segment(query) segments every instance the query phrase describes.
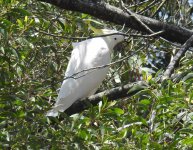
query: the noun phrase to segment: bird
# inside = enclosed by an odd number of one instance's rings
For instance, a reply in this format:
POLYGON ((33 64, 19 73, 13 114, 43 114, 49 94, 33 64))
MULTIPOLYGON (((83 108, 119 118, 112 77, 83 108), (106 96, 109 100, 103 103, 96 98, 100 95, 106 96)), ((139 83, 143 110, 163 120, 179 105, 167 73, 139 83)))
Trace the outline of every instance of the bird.
POLYGON ((109 68, 109 64, 111 63, 111 54, 114 48, 118 43, 123 42, 125 38, 124 35, 118 34, 119 32, 115 30, 102 29, 98 31, 102 34, 110 34, 112 35, 91 38, 80 42, 72 43, 73 48, 69 62, 65 73, 65 77, 57 97, 56 102, 52 109, 47 112, 46 116, 50 116, 54 117, 58 116, 59 112, 63 112, 72 105, 76 101, 85 98, 94 94, 106 76, 108 72, 109 68))

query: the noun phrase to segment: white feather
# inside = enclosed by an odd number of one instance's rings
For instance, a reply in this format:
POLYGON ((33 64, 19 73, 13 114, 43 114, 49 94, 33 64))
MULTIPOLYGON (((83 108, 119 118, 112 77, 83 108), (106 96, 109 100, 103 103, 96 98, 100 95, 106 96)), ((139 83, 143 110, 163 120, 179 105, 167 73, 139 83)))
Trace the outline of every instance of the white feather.
POLYGON ((111 52, 115 45, 120 42, 124 40, 124 37, 121 35, 114 35, 106 37, 101 37, 90 39, 77 43, 73 43, 73 50, 71 54, 71 57, 69 61, 65 75, 65 77, 70 77, 75 74, 79 73, 75 76, 73 76, 77 79, 71 78, 69 78, 63 81, 57 100, 53 109, 48 112, 46 116, 57 116, 58 112, 62 112, 64 111, 72 105, 75 101, 86 97, 91 95, 95 93, 98 87, 101 83, 105 77, 108 71, 109 67, 102 68, 98 69, 92 69, 88 71, 84 71, 80 73, 77 72, 79 72, 83 70, 108 64, 111 62, 111 52))

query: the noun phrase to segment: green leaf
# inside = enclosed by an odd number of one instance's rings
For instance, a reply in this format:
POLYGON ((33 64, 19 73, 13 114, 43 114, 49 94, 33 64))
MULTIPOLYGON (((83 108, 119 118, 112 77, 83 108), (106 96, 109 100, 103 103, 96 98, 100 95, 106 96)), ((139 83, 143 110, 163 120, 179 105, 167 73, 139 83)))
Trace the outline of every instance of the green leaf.
POLYGON ((14 100, 14 104, 19 106, 23 105, 23 101, 19 99, 18 98, 15 102, 14 100))
POLYGON ((13 12, 17 12, 23 15, 24 16, 31 16, 31 13, 28 11, 24 9, 20 8, 16 8, 12 9, 13 12))
POLYGON ((19 110, 21 111, 17 111, 16 113, 16 117, 21 118, 25 117, 26 116, 26 112, 19 110))
POLYGON ((185 128, 181 129, 178 131, 181 133, 185 133, 193 135, 193 129, 185 128))
POLYGON ((193 73, 189 73, 181 80, 185 81, 189 79, 193 78, 193 73))
POLYGON ((88 137, 88 135, 86 131, 82 130, 80 130, 78 134, 80 138, 85 139, 85 141, 88 137))
POLYGON ((148 105, 152 102, 148 99, 143 99, 145 100, 141 100, 139 103, 139 104, 148 105))
POLYGON ((129 90, 127 93, 130 94, 138 92, 148 87, 147 85, 142 82, 140 83, 135 85, 130 89, 129 90))
POLYGON ((182 139, 182 143, 186 145, 192 145, 193 147, 193 138, 187 138, 183 140, 182 139))
POLYGON ((24 28, 24 26, 21 20, 19 19, 17 19, 18 24, 20 28, 24 28))
POLYGON ((124 114, 124 110, 123 110, 119 108, 114 108, 113 111, 114 112, 118 115, 120 115, 124 114))

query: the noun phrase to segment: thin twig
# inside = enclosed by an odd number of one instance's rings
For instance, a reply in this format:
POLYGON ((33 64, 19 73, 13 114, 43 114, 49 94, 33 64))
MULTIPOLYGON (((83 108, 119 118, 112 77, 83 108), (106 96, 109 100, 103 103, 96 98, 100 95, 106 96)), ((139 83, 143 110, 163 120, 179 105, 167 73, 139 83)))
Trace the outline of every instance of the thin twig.
POLYGON ((124 2, 123 4, 122 0, 120 0, 121 5, 122 7, 125 11, 136 19, 136 21, 138 21, 148 32, 153 34, 154 32, 145 24, 137 17, 138 16, 134 14, 136 13, 134 13, 125 7, 124 2))
POLYGON ((151 17, 152 18, 158 13, 167 0, 163 0, 161 4, 159 5, 157 9, 151 17))
POLYGON ((75 79, 81 78, 82 77, 89 73, 93 72, 94 70, 101 69, 111 66, 115 64, 123 61, 134 55, 141 50, 137 50, 139 51, 134 51, 136 52, 128 56, 124 57, 123 58, 108 64, 95 67, 90 68, 88 69, 84 69, 80 71, 69 76, 67 76, 63 79, 65 80, 70 78, 75 79), (77 77, 75 77, 79 74, 84 73, 82 72, 86 72, 86 73, 77 77), (87 71, 91 71, 92 72, 87 72, 87 71))
POLYGON ((142 14, 148 10, 156 5, 156 3, 159 3, 157 2, 159 1, 156 0, 152 1, 150 4, 146 5, 148 6, 143 9, 137 12, 138 14, 142 14))
POLYGON ((59 38, 61 38, 75 40, 84 40, 94 38, 100 37, 104 37, 114 35, 122 35, 126 37, 132 36, 135 37, 146 37, 144 38, 156 37, 163 33, 165 31, 159 31, 148 35, 132 34, 127 34, 118 32, 116 33, 107 34, 94 36, 82 37, 70 37, 62 35, 58 35, 50 33, 48 33, 44 31, 40 30, 42 31, 36 29, 37 32, 47 35, 59 38))

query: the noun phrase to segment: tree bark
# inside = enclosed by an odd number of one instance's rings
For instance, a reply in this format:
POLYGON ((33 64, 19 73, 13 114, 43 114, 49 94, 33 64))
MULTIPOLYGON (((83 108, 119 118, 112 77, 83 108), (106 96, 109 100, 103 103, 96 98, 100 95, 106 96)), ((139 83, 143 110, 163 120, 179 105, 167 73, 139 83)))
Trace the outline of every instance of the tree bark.
POLYGON ((132 29, 134 29, 141 32, 149 34, 149 31, 145 28, 144 27, 140 22, 136 20, 136 17, 144 24, 149 27, 152 31, 156 32, 161 31, 166 31, 160 35, 158 35, 162 37, 169 41, 183 44, 190 38, 193 33, 191 30, 181 27, 169 24, 150 18, 141 15, 135 14, 135 16, 129 14, 123 10, 103 2, 95 2, 91 0, 37 0, 44 2, 52 4, 63 9, 80 12, 81 13, 85 13, 93 16, 103 20, 112 22, 120 25, 124 25, 132 29))
POLYGON ((116 87, 109 90, 106 90, 102 92, 96 94, 84 99, 77 101, 70 107, 65 111, 68 115, 71 115, 82 111, 88 108, 92 103, 92 105, 96 105, 99 101, 103 100, 104 95, 109 101, 110 101, 122 98, 129 97, 135 94, 141 90, 148 87, 147 83, 142 81, 137 81, 139 82, 127 84, 122 86, 116 87))
POLYGON ((179 62, 182 57, 189 48, 193 46, 193 34, 184 44, 179 51, 178 51, 169 64, 165 72, 164 71, 164 75, 162 77, 161 81, 166 80, 164 79, 169 79, 171 76, 175 68, 175 67, 179 62))

